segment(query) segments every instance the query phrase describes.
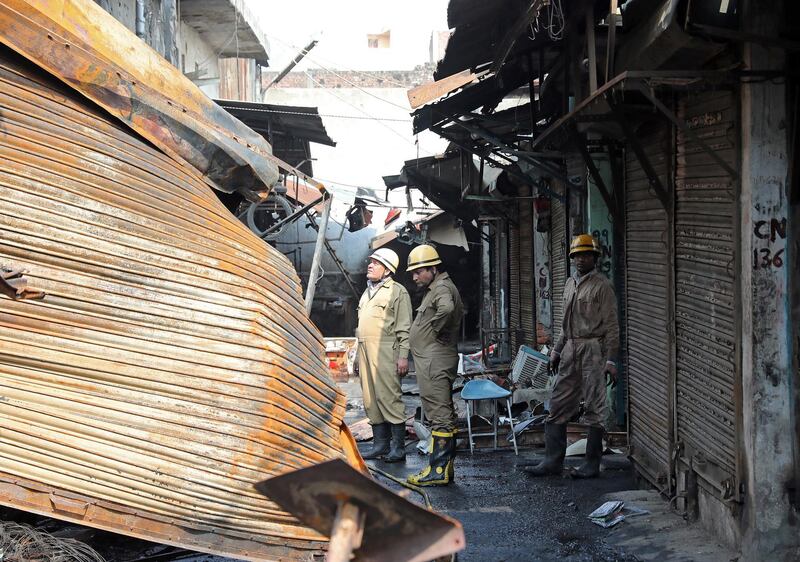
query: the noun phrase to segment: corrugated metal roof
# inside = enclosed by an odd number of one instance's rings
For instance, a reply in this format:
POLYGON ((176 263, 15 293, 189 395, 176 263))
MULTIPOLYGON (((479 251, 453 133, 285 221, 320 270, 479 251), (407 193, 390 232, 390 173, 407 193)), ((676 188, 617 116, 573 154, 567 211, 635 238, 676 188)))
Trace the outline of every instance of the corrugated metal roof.
POLYGON ((258 560, 305 559, 323 548, 325 540, 257 493, 252 484, 272 475, 344 455, 357 465, 358 457, 342 437, 344 397, 327 375, 322 336, 306 316, 299 280, 288 259, 250 233, 221 203, 196 170, 166 156, 80 97, 6 49, 0 47, 0 266, 24 270, 29 286, 46 292, 44 300, 0 300, 0 503, 146 539, 234 557, 258 560))
POLYGON ((216 103, 247 125, 258 132, 264 133, 271 132, 284 134, 316 143, 333 147, 337 144, 328 134, 316 107, 294 106, 227 100, 216 100, 216 103))

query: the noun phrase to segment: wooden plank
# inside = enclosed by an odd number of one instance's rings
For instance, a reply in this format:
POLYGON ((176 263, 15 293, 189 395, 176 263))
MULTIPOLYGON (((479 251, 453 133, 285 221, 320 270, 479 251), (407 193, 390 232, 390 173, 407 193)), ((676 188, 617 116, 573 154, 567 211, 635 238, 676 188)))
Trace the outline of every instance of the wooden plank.
POLYGON ((415 109, 430 102, 440 98, 456 89, 473 82, 476 80, 476 75, 467 70, 458 73, 434 82, 429 83, 418 86, 409 90, 407 94, 412 109, 415 109))

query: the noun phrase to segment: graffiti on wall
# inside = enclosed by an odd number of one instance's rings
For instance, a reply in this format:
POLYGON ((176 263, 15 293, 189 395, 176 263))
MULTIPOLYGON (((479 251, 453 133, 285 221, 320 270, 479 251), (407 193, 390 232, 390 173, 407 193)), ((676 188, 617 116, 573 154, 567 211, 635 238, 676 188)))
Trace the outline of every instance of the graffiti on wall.
POLYGON ((612 249, 611 234, 608 229, 604 229, 600 230, 594 230, 591 235, 598 241, 601 247, 601 254, 597 266, 598 271, 602 272, 606 277, 611 278, 613 265, 612 260, 612 249))
POLYGON ((783 217, 774 217, 754 222, 753 233, 755 239, 752 260, 753 269, 781 268, 784 266, 785 242, 786 238, 787 218, 783 217))

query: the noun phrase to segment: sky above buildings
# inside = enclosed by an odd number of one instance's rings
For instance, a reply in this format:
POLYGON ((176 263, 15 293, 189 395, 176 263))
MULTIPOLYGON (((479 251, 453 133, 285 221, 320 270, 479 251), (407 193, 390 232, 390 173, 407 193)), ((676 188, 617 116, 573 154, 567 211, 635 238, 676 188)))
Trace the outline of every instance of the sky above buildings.
POLYGON ((282 69, 311 38, 319 41, 307 60, 300 64, 300 69, 322 66, 340 69, 367 70, 398 70, 409 69, 428 61, 429 44, 431 32, 447 30, 446 15, 448 0, 405 0, 401 2, 382 0, 338 0, 334 2, 319 0, 249 0, 252 9, 260 18, 271 44, 270 68, 274 70, 282 69), (388 30, 392 33, 390 49, 367 49, 367 35, 380 34, 388 30))
MULTIPOLYGON (((318 44, 295 70, 300 72, 315 68, 368 72, 384 70, 411 70, 430 61, 431 33, 447 31, 446 14, 448 0, 406 0, 402 2, 379 0, 295 1, 248 0, 253 11, 257 13, 270 43, 270 71, 279 71, 312 39, 318 39, 318 44), (368 48, 368 37, 389 31, 389 48, 368 48)), ((340 202, 351 201, 359 186, 383 194, 386 190, 381 176, 398 174, 405 160, 441 153, 447 144, 433 133, 425 132, 417 137, 413 135, 406 86, 361 89, 324 87, 308 78, 308 88, 271 88, 263 101, 269 103, 317 107, 329 134, 338 143, 335 148, 311 144, 315 177, 340 194, 340 202)), ((405 206, 405 195, 398 191, 391 200, 393 204, 405 206)))

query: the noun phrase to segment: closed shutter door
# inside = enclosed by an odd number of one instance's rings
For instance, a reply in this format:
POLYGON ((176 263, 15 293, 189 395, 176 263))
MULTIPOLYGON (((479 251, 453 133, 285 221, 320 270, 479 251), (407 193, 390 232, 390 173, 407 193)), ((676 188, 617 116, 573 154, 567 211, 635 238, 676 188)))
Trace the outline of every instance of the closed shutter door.
POLYGON ((533 205, 531 199, 521 199, 519 205, 519 280, 520 302, 520 325, 522 333, 522 340, 519 344, 533 345, 536 341, 534 305, 535 301, 534 257, 533 246, 533 205))
MULTIPOLYGON (((563 294, 567 276, 567 216, 564 204, 554 198, 551 201, 551 227, 552 231, 551 240, 550 264, 552 279, 553 341, 557 342, 561 334, 564 309, 563 302, 563 294)), ((556 193, 561 195, 565 194, 564 186, 554 182, 553 186, 556 193)))
MULTIPOLYGON (((737 235, 736 182, 710 155, 680 131, 677 140, 676 194, 675 212, 677 433, 688 457, 699 456, 716 466, 717 482, 726 496, 732 494, 736 488, 729 478, 735 477, 738 443, 735 401, 738 378, 736 307, 737 235)), ((701 139, 733 168, 737 167, 738 128, 736 122, 736 103, 731 92, 708 92, 683 98, 678 107, 679 115, 701 139)))
POLYGON ((509 228, 509 322, 511 346, 511 354, 515 354, 521 342, 519 337, 521 328, 520 301, 520 230, 518 226, 511 225, 509 228))
MULTIPOLYGON (((628 149, 626 157, 625 220, 626 265, 625 270, 625 317, 627 340, 626 355, 629 401, 629 421, 631 453, 638 470, 652 482, 662 487, 668 480, 670 469, 669 457, 672 421, 671 406, 670 315, 669 311, 670 275, 669 247, 670 243, 668 216, 661 202, 651 188, 648 179, 633 150, 628 149)), ((668 185, 670 128, 661 121, 647 127, 648 133, 640 135, 642 147, 663 185, 668 185)))

